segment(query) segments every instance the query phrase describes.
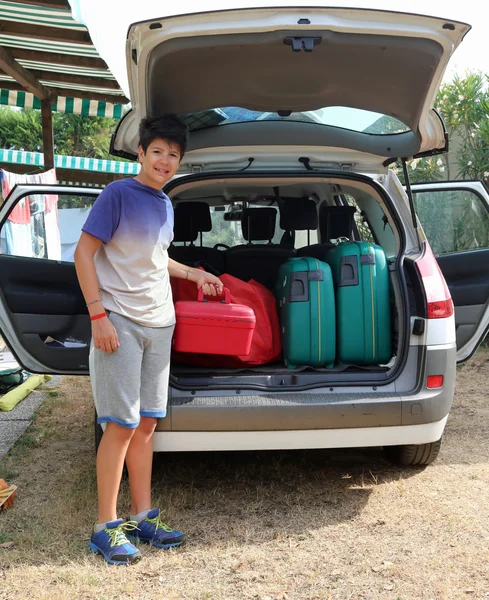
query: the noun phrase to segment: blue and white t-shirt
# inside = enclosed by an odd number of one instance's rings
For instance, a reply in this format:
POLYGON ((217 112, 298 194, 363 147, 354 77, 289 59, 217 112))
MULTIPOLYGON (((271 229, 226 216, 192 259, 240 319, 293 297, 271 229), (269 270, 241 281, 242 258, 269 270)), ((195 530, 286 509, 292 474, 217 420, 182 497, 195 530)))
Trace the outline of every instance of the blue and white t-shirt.
POLYGON ((106 309, 125 316, 142 325, 152 327, 165 327, 175 324, 175 316, 168 270, 168 248, 173 238, 174 217, 171 202, 163 192, 144 185, 133 179, 123 179, 109 184, 98 197, 82 229, 103 242, 94 258, 103 305, 106 309))

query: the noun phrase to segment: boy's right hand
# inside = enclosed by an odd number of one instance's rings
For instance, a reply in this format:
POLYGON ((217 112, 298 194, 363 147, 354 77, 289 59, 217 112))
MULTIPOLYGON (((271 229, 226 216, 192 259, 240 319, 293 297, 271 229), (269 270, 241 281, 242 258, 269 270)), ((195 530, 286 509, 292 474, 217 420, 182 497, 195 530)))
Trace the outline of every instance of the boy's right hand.
POLYGON ((107 316, 103 318, 92 321, 92 336, 94 347, 108 353, 111 353, 117 350, 120 345, 115 328, 107 316))

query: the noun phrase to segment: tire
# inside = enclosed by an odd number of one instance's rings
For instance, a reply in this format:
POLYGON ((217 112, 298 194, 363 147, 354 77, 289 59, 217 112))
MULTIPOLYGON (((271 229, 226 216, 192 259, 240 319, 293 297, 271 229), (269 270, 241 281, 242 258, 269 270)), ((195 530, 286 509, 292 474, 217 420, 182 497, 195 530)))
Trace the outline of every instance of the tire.
POLYGON ((103 430, 101 426, 97 421, 97 417, 98 417, 96 410, 94 412, 94 432, 95 452, 97 453, 100 442, 102 438, 103 432, 103 430))
POLYGON ((404 466, 425 466, 431 464, 438 456, 441 447, 442 439, 431 443, 416 445, 410 445, 392 446, 384 447, 384 452, 388 460, 397 465, 404 466))

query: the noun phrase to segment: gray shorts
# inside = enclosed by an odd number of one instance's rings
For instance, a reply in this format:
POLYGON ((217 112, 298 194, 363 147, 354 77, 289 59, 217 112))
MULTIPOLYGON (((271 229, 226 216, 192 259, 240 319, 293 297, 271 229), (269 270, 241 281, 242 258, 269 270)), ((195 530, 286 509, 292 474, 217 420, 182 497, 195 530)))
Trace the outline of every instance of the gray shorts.
POLYGON ((140 325, 121 315, 112 312, 108 315, 117 332, 120 346, 114 353, 108 353, 94 348, 92 340, 89 363, 92 388, 99 423, 114 422, 126 428, 134 428, 138 426, 141 417, 162 418, 166 416, 170 365, 171 342, 174 326, 153 328, 140 325))

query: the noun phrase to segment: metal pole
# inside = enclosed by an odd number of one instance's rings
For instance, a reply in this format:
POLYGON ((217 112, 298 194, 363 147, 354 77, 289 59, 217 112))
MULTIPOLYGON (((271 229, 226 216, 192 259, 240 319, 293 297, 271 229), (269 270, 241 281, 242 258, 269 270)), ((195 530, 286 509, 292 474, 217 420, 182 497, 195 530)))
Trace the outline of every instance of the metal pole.
POLYGON ((43 140, 44 166, 44 170, 48 170, 54 168, 54 144, 53 125, 51 99, 43 99, 41 102, 42 128, 43 140))

